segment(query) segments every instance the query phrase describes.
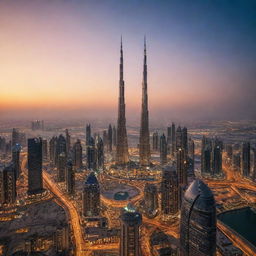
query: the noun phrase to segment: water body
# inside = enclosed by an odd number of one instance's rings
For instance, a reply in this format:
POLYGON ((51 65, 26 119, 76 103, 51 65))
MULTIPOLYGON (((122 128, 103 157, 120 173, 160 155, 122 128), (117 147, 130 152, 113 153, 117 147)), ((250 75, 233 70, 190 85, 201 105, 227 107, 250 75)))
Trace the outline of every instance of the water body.
POLYGON ((124 192, 122 191, 115 193, 114 198, 116 200, 127 200, 129 197, 129 193, 125 191, 124 192))
POLYGON ((249 207, 245 207, 247 208, 243 208, 222 213, 222 214, 218 215, 218 219, 231 228, 255 246, 256 246, 256 210, 249 207))

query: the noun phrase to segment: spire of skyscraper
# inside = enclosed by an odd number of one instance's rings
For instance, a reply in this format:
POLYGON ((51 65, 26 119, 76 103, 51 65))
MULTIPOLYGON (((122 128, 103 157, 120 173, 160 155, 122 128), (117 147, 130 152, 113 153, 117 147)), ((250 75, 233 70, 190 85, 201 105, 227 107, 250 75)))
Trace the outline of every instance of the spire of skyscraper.
POLYGON ((120 69, 119 90, 119 94, 118 111, 117 132, 117 136, 116 157, 116 163, 119 164, 126 164, 128 161, 128 149, 127 134, 126 127, 125 106, 124 88, 123 71, 123 55, 122 36, 121 38, 120 59, 120 69))
POLYGON ((146 44, 146 38, 144 38, 144 59, 143 72, 142 93, 142 103, 141 116, 140 137, 139 145, 140 163, 141 165, 146 166, 150 164, 150 149, 149 132, 149 128, 148 109, 148 105, 147 84, 147 65, 146 44))

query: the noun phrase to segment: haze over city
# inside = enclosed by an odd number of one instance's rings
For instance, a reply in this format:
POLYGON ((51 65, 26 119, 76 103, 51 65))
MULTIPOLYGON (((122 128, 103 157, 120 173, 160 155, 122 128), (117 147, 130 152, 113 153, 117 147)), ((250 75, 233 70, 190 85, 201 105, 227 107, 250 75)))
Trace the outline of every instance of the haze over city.
POLYGON ((98 118, 107 117, 115 121, 118 92, 118 74, 120 37, 123 36, 124 59, 124 73, 126 96, 127 122, 139 120, 142 76, 143 39, 146 34, 148 49, 148 58, 149 108, 152 121, 163 118, 181 121, 202 120, 238 120, 255 118, 255 102, 256 88, 255 84, 256 42, 255 18, 256 10, 255 1, 121 1, 38 1, 22 0, 18 1, 0 1, 0 25, 1 29, 0 46, 0 119, 71 118, 98 118))

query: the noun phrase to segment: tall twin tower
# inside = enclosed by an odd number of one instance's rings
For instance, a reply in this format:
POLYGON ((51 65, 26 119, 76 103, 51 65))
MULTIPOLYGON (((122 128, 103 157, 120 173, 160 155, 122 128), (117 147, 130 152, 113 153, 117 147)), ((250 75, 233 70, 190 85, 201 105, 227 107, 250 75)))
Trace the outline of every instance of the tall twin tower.
MULTIPOLYGON (((124 89, 123 70, 123 58, 122 39, 121 39, 120 62, 120 68, 119 91, 118 113, 117 130, 117 137, 116 160, 117 165, 123 165, 127 164, 129 160, 128 151, 127 133, 126 128, 125 105, 124 89)), ((147 65, 146 44, 146 40, 144 40, 144 56, 143 71, 142 94, 142 100, 141 119, 140 132, 139 145, 139 149, 140 165, 144 166, 148 166, 150 163, 150 152, 149 129, 148 106, 147 81, 147 65)))

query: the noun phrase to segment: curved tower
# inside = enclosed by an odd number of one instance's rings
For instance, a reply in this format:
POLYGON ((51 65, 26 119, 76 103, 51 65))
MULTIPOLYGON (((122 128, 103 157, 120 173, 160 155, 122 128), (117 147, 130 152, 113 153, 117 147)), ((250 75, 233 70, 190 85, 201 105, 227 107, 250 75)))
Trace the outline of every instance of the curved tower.
POLYGON ((119 93, 118 112, 117 131, 117 135, 116 156, 116 164, 124 164, 128 163, 128 149, 127 134, 126 127, 125 106, 124 88, 123 71, 123 56, 122 41, 122 37, 121 39, 120 60, 120 72, 119 89, 119 93))
POLYGON ((144 59, 143 72, 142 93, 142 99, 141 120, 140 133, 139 148, 140 164, 143 166, 148 166, 150 163, 150 150, 149 129, 149 125, 148 108, 148 104, 147 83, 147 64, 146 45, 146 41, 144 38, 144 59))
POLYGON ((214 256, 216 252, 216 209, 214 197, 211 191, 207 185, 203 181, 199 180, 194 180, 185 192, 183 200, 181 209, 180 232, 180 256, 214 256))

